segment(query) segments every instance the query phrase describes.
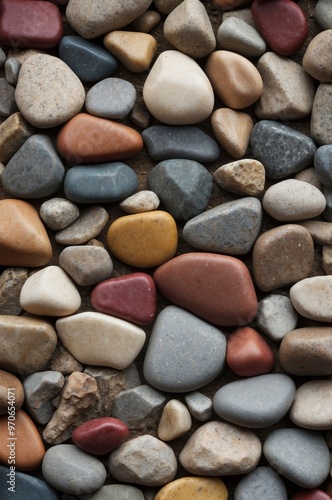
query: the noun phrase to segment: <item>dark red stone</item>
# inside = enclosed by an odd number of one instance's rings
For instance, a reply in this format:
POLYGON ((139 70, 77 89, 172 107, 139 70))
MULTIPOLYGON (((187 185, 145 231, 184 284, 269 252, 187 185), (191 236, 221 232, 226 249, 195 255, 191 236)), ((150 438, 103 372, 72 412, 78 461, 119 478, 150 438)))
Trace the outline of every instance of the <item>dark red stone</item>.
POLYGON ((18 49, 31 48, 48 49, 56 46, 59 42, 63 34, 63 25, 61 15, 57 6, 50 2, 37 0, 0 0, 0 44, 18 49))
POLYGON ((291 496, 290 500, 329 500, 332 498, 328 494, 321 490, 315 489, 311 490, 303 490, 299 491, 293 495, 291 496))
POLYGON ((254 0, 251 6, 251 10, 257 29, 273 51, 280 55, 288 56, 297 53, 305 41, 308 34, 308 23, 304 13, 300 6, 292 0, 254 0))
POLYGON ((140 325, 147 325, 153 321, 156 313, 156 291, 154 281, 148 274, 138 272, 110 279, 102 282, 97 285, 92 292, 91 297, 91 302, 94 308, 98 311, 118 317, 140 325))
POLYGON ((71 437, 74 444, 86 452, 96 455, 103 455, 110 452, 122 444, 129 434, 129 429, 125 423, 118 419, 110 417, 99 418, 93 419, 78 426, 73 432, 71 437))

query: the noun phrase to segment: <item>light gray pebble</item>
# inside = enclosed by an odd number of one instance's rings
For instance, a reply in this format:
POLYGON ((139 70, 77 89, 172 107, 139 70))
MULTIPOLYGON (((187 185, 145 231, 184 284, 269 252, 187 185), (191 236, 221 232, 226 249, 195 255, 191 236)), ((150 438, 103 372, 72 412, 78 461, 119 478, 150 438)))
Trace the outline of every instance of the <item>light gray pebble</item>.
POLYGON ((223 22, 229 18, 231 17, 235 17, 242 20, 251 26, 255 28, 256 27, 250 8, 244 8, 242 9, 232 10, 224 12, 223 12, 222 16, 222 20, 223 22))
POLYGON ((266 50, 266 43, 258 31, 249 24, 243 20, 234 16, 224 20, 220 26, 217 33, 217 40, 222 50, 228 50, 237 53, 246 57, 260 57, 266 50))
POLYGON ((89 500, 110 500, 114 499, 119 500, 145 500, 145 496, 141 490, 133 486, 122 484, 110 484, 103 486, 89 497, 89 500))
POLYGON ((25 403, 30 414, 39 424, 46 425, 52 417, 55 409, 51 402, 61 391, 65 383, 65 379, 61 372, 54 371, 35 372, 24 379, 23 385, 25 393, 25 403))
POLYGON ((108 78, 96 83, 87 93, 85 103, 87 111, 91 114, 99 117, 111 119, 123 119, 129 114, 135 104, 136 96, 136 90, 133 84, 128 81, 118 78, 108 78))
POLYGON ((320 26, 323 30, 332 29, 332 4, 331 0, 319 0, 316 5, 313 14, 315 20, 320 26))
POLYGON ((255 469, 255 470, 241 478, 236 487, 234 494, 234 500, 273 500, 271 499, 280 500, 288 500, 287 492, 285 484, 280 476, 272 467, 262 466, 255 469))
POLYGON ((286 296, 277 294, 270 294, 261 300, 258 304, 257 314, 255 318, 256 323, 259 328, 274 341, 281 341, 286 334, 296 328, 298 317, 290 299, 286 296))
POLYGON ((140 213, 155 210, 159 207, 160 201, 157 195, 152 191, 146 190, 142 190, 121 201, 119 205, 124 212, 131 214, 140 213))
POLYGON ((6 79, 8 83, 14 86, 16 86, 18 80, 19 72, 21 67, 21 63, 16 59, 12 58, 6 61, 4 66, 6 79))
POLYGON ((203 422, 207 420, 211 417, 213 408, 212 401, 211 399, 198 391, 195 391, 190 393, 185 396, 185 402, 192 416, 198 420, 203 422))
POLYGON ((105 226, 109 219, 108 213, 102 206, 94 205, 82 211, 79 217, 71 224, 62 230, 57 232, 54 239, 59 243, 66 245, 79 245, 87 242, 92 239, 97 237, 105 226))
POLYGON ((66 199, 57 197, 48 200, 41 205, 40 210, 40 216, 46 226, 51 229, 58 231, 67 227, 78 218, 80 214, 79 209, 74 203, 66 199))

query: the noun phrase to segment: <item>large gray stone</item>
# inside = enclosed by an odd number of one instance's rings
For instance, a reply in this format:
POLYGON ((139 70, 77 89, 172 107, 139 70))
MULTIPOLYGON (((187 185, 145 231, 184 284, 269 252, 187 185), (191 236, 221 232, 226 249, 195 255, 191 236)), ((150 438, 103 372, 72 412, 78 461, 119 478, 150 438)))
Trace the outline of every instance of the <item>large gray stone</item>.
POLYGON ((55 410, 51 400, 57 396, 61 391, 65 382, 65 378, 60 372, 52 371, 35 372, 24 379, 23 383, 25 394, 25 401, 29 414, 40 424, 46 424, 51 418, 55 410))

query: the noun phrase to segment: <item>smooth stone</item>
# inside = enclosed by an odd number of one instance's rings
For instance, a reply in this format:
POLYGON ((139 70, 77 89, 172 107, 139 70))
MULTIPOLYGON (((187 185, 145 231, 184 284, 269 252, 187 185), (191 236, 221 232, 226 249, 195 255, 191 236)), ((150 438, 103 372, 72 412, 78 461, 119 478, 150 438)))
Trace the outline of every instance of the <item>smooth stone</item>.
POLYGON ((323 246, 322 247, 322 265, 323 269, 326 274, 331 275, 332 273, 332 246, 330 245, 325 245, 323 246))
POLYGON ((330 144, 332 143, 332 125, 330 119, 332 107, 332 84, 325 83, 327 84, 320 84, 317 89, 316 92, 312 110, 310 128, 310 134, 313 140, 316 141, 319 145, 330 144))
POLYGON ((131 23, 131 25, 136 31, 145 33, 149 33, 155 27, 156 27, 161 20, 161 16, 159 12, 153 10, 148 9, 131 23))
POLYGON ((295 54, 300 50, 306 39, 308 34, 308 21, 303 11, 299 5, 291 0, 275 0, 272 2, 263 2, 259 0, 254 0, 251 6, 251 11, 258 30, 272 50, 276 53, 281 55, 288 56, 295 54))
POLYGON ((215 50, 208 58, 205 67, 205 71, 209 79, 216 94, 226 106, 236 110, 246 108, 255 102, 261 95, 263 91, 263 84, 261 76, 255 66, 246 58, 236 53, 225 50, 215 50))
POLYGON ((313 16, 315 20, 323 30, 331 29, 332 27, 332 13, 330 7, 330 0, 318 0, 318 1, 314 9, 313 16))
POLYGON ((169 14, 173 10, 180 4, 182 0, 155 0, 154 3, 157 10, 162 14, 169 14))
POLYGON ((199 477, 182 477, 169 483, 160 490, 158 492, 154 500, 186 500, 189 498, 192 500, 228 500, 228 495, 227 488, 222 480, 217 478, 199 477))
POLYGON ((49 137, 41 134, 35 134, 28 138, 7 164, 4 172, 1 177, 3 189, 14 197, 29 199, 39 198, 52 195, 61 188, 65 173, 65 169, 49 137))
POLYGON ((145 129, 142 133, 142 137, 146 148, 150 157, 156 160, 185 159, 206 163, 215 161, 219 158, 220 152, 217 142, 196 126, 177 126, 157 125, 145 129))
POLYGON ((43 269, 33 274, 27 279, 22 288, 20 296, 20 303, 23 309, 32 314, 44 316, 66 316, 75 313, 79 308, 81 304, 81 297, 73 282, 60 266, 48 266, 43 269))
POLYGON ((99 36, 126 26, 147 10, 153 0, 141 0, 137 1, 133 0, 121 4, 116 0, 97 0, 92 5, 90 0, 70 0, 66 10, 66 17, 71 27, 84 38, 88 39, 95 38, 99 36))
POLYGON ((111 453, 108 460, 108 464, 111 475, 117 480, 121 482, 126 482, 148 486, 162 486, 175 479, 177 468, 177 461, 174 452, 170 446, 158 439, 150 435, 146 434, 132 439, 123 444, 111 453))
POLYGON ((273 498, 280 500, 287 500, 288 498, 287 492, 285 484, 280 476, 272 467, 264 466, 260 466, 250 473, 241 478, 236 487, 234 493, 234 500, 257 500, 258 498, 261 500, 270 500, 273 498))
POLYGON ((23 63, 20 71, 15 93, 15 99, 19 109, 27 121, 38 128, 49 128, 57 126, 67 121, 77 114, 83 106, 85 98, 85 91, 81 82, 74 72, 59 58, 44 53, 32 55, 23 63))
POLYGON ((281 343, 279 353, 280 362, 283 369, 294 375, 303 376, 332 376, 332 350, 330 341, 332 332, 331 327, 322 327, 309 327, 299 328, 291 331, 286 334, 281 343))
POLYGON ((155 192, 165 208, 174 218, 186 221, 201 213, 207 207, 212 191, 212 177, 206 168, 200 163, 192 160, 180 159, 171 159, 160 162, 149 172, 147 181, 150 189, 155 192))
POLYGON ((306 488, 314 488, 320 485, 327 477, 329 473, 330 465, 329 449, 323 436, 319 433, 302 429, 294 428, 285 428, 272 431, 265 440, 263 448, 264 456, 272 467, 283 476, 299 486, 306 488))
POLYGON ((69 169, 66 174, 64 180, 64 190, 68 199, 76 203, 112 203, 121 200, 134 192, 138 185, 138 178, 134 170, 125 164, 120 162, 113 162, 96 165, 77 166, 69 169))
POLYGON ((56 321, 56 327, 57 333, 62 343, 68 350, 80 363, 114 368, 122 370, 128 367, 135 359, 143 347, 146 337, 146 335, 143 329, 126 321, 97 312, 86 311, 66 318, 62 318, 56 321))
POLYGON ((197 0, 184 0, 168 15, 164 23, 163 34, 166 41, 172 45, 179 51, 193 58, 200 58, 205 57, 211 53, 216 47, 216 40, 209 17, 203 4, 197 0))
POLYGON ((58 8, 50 2, 44 3, 40 1, 25 0, 23 9, 21 0, 2 0, 2 13, 0 25, 0 43, 6 46, 25 48, 32 48, 49 49, 55 47, 59 42, 63 34, 63 27, 62 18, 58 8))
POLYGON ((112 498, 116 498, 116 500, 145 500, 146 498, 141 490, 133 486, 122 484, 109 484, 103 486, 91 495, 89 496, 89 500, 108 500, 112 498))
POLYGON ((253 197, 247 197, 233 201, 227 202, 208 210, 193 218, 185 224, 182 235, 183 239, 191 246, 200 250, 232 255, 242 255, 248 253, 252 248, 258 236, 261 227, 263 214, 260 201, 253 197))
POLYGON ((73 279, 75 283, 81 286, 90 286, 95 285, 110 277, 113 269, 113 264, 109 253, 103 248, 95 246, 83 245, 85 246, 68 246, 60 253, 59 260, 60 267, 73 279))
POLYGON ((259 59, 257 64, 257 68, 261 75, 263 80, 263 92, 255 107, 255 113, 258 118, 275 120, 279 119, 283 121, 290 120, 296 120, 304 118, 310 115, 312 109, 315 93, 315 84, 313 79, 309 76, 301 65, 290 59, 272 52, 268 52, 259 59))
POLYGON ((218 29, 217 34, 217 40, 221 49, 237 53, 247 58, 254 57, 259 57, 263 55, 266 50, 266 44, 263 38, 255 28, 243 20, 233 16, 224 20, 218 29))
POLYGON ((91 83, 98 82, 109 77, 115 72, 118 67, 118 61, 104 48, 79 36, 73 35, 67 35, 62 38, 58 46, 59 56, 71 69, 79 78, 83 82, 91 83))
POLYGON ((12 315, 21 315, 23 311, 19 301, 20 297, 20 293, 23 286, 28 277, 28 268, 14 267, 16 268, 8 268, 3 271, 0 277, 0 306, 1 314, 12 315))
POLYGON ((16 86, 18 79, 19 72, 21 67, 21 63, 17 60, 13 58, 12 58, 5 62, 5 76, 8 83, 12 85, 16 86))
POLYGON ((107 233, 107 244, 112 254, 121 261, 131 266, 141 268, 145 268, 158 266, 166 262, 174 257, 177 248, 178 238, 177 227, 175 221, 171 215, 167 212, 158 210, 159 211, 148 212, 124 216, 117 219, 111 224, 107 233))
POLYGON ((316 151, 314 158, 314 164, 315 172, 320 182, 325 186, 331 188, 332 186, 332 176, 331 172, 332 156, 332 144, 324 145, 319 147, 316 151))
POLYGON ((212 414, 213 407, 212 404, 212 400, 208 397, 198 391, 194 391, 185 395, 185 402, 192 416, 196 419, 203 422, 209 420, 212 414))
POLYGON ((145 325, 149 324, 154 320, 156 312, 156 290, 154 282, 150 275, 143 273, 131 273, 131 274, 119 276, 99 283, 93 290, 91 296, 91 305, 98 311, 118 317, 139 325, 145 325))
POLYGON ((313 241, 308 230, 301 226, 296 224, 285 224, 267 231, 259 236, 253 248, 253 272, 254 280, 259 289, 266 292, 290 285, 308 277, 313 268, 314 260, 314 246, 313 241))
POLYGON ((193 59, 186 55, 174 50, 169 50, 161 53, 158 57, 151 69, 143 87, 143 98, 146 106, 151 114, 160 121, 169 125, 191 125, 201 122, 210 116, 214 105, 214 93, 210 82, 206 75, 200 67, 193 59))
POLYGON ((8 414, 8 410, 12 411, 15 407, 16 410, 20 409, 23 404, 25 395, 23 386, 21 380, 13 374, 4 370, 0 370, 0 414, 8 414))
POLYGON ((52 256, 52 247, 48 236, 35 208, 25 201, 13 199, 5 199, 0 201, 0 225, 2 229, 0 236, 0 264, 6 266, 39 267, 47 264, 50 260, 52 256))
POLYGON ((79 245, 85 243, 98 236, 108 222, 109 218, 108 212, 101 206, 97 205, 82 210, 80 216, 73 222, 70 225, 56 233, 55 238, 56 242, 65 245, 79 245))
POLYGON ((199 427, 188 440, 182 450, 179 456, 179 461, 186 471, 194 475, 205 476, 223 476, 243 474, 249 473, 255 468, 259 461, 261 455, 262 447, 261 443, 257 436, 251 431, 231 424, 218 421, 211 421, 199 427))
POLYGON ((49 448, 46 453, 42 465, 42 472, 45 479, 51 486, 62 492, 74 495, 78 495, 91 493, 102 487, 106 478, 106 469, 100 460, 81 450, 73 444, 60 444, 49 448), (75 476, 73 476, 73 465, 75 465, 75 476))
POLYGON ((310 42, 307 48, 302 61, 303 69, 319 82, 325 82, 327 83, 332 82, 332 68, 331 70, 332 60, 331 52, 332 46, 332 29, 327 29, 317 34, 310 42))
POLYGON ((27 410, 32 418, 39 424, 45 425, 52 417, 55 410, 51 400, 60 394, 65 382, 65 378, 60 372, 52 371, 44 371, 31 374, 25 378, 23 383, 25 398, 25 403, 27 410))
POLYGON ((17 112, 10 115, 0 126, 0 161, 5 164, 7 164, 14 154, 22 147, 24 143, 33 133, 33 129, 20 112, 17 112))
POLYGON ((308 429, 317 430, 332 430, 332 410, 331 405, 332 397, 332 380, 313 380, 303 384, 297 389, 293 403, 290 412, 290 418, 295 425, 308 429))
POLYGON ((129 158, 139 153, 143 147, 143 142, 141 136, 136 130, 121 123, 93 116, 86 113, 79 113, 65 124, 57 135, 57 147, 59 152, 67 162, 74 165, 94 163, 101 163, 120 160, 129 158))
POLYGON ((315 243, 321 245, 332 245, 332 226, 331 222, 327 222, 316 220, 306 220, 299 223, 308 230, 312 237, 315 243))
POLYGON ((175 399, 170 399, 167 403, 164 408, 160 419, 157 432, 158 432, 158 438, 164 441, 170 441, 175 439, 186 434, 190 430, 192 425, 192 421, 190 413, 187 407, 180 401, 175 399))
POLYGON ((129 430, 126 424, 117 418, 107 417, 103 417, 90 420, 76 427, 73 432, 71 438, 75 445, 88 453, 95 455, 103 455, 110 452, 114 449, 121 445, 124 440, 128 437, 129 430))
POLYGON ((227 108, 219 108, 212 113, 211 118, 211 124, 213 132, 223 149, 231 156, 236 159, 241 158, 247 151, 252 130, 254 126, 252 119, 249 114, 227 108))
POLYGON ((216 170, 213 175, 213 180, 223 189, 232 193, 244 196, 259 196, 264 191, 265 183, 265 169, 262 163, 253 159, 242 159, 244 160, 239 160, 229 163, 223 165, 216 170))
POLYGON ((7 56, 3 49, 1 47, 0 50, 0 68, 3 68, 6 61, 7 56))
POLYGON ((85 101, 85 105, 87 112, 95 116, 112 119, 123 119, 129 114, 135 104, 136 96, 136 90, 133 84, 120 78, 107 78, 100 81, 88 90, 85 101))
POLYGON ((290 298, 295 309, 304 317, 318 321, 325 322, 332 322, 332 313, 330 310, 330 301, 329 297, 332 289, 332 276, 315 276, 310 278, 302 279, 290 288, 290 298))
POLYGON ((48 200, 43 203, 40 207, 39 213, 41 218, 46 226, 54 231, 58 231, 67 227, 78 218, 80 213, 78 208, 75 204, 68 200, 63 198, 56 197, 48 200))
POLYGON ((126 31, 112 31, 104 36, 103 43, 107 50, 126 68, 130 71, 136 73, 140 73, 146 71, 150 68, 152 62, 157 51, 157 40, 151 35, 146 33, 126 31))
POLYGON ((280 342, 288 332, 295 329, 298 321, 298 316, 294 308, 290 299, 286 295, 273 294, 269 294, 258 303, 258 307, 257 314, 255 318, 255 322, 260 329, 274 341, 280 342))
POLYGON ((21 471, 32 471, 40 467, 45 453, 45 448, 37 428, 32 420, 24 410, 20 409, 15 412, 14 426, 10 425, 10 421, 7 415, 0 415, 0 462, 5 465, 9 466, 9 461, 14 459, 15 468, 21 471))
POLYGON ((296 180, 300 180, 308 183, 311 184, 321 191, 323 191, 323 187, 317 176, 316 172, 314 168, 315 167, 309 167, 305 169, 296 174, 294 177, 296 180))
POLYGON ((142 106, 137 103, 135 103, 133 108, 130 114, 130 120, 139 128, 144 129, 148 127, 149 127, 151 116, 147 109, 143 106, 142 106))
POLYGON ((321 490, 315 489, 311 490, 302 490, 298 492, 293 495, 292 496, 290 500, 328 500, 331 498, 329 494, 321 490))
POLYGON ((226 340, 224 335, 220 330, 192 314, 176 306, 171 305, 166 307, 157 317, 150 337, 145 356, 143 368, 145 378, 150 385, 162 391, 178 393, 192 391, 204 386, 216 378, 221 372, 224 366, 226 351, 226 340), (175 336, 168 333, 175 329, 179 333, 175 336), (209 363, 205 363, 208 357, 209 363))
POLYGON ((119 205, 122 210, 129 214, 134 214, 156 210, 158 209, 160 202, 159 198, 153 191, 147 190, 142 190, 121 201, 119 205))
POLYGON ((257 299, 252 280, 248 269, 243 262, 236 258, 223 255, 201 252, 187 253, 176 257, 157 269, 154 274, 154 279, 160 292, 166 299, 179 306, 190 311, 194 314, 211 323, 224 326, 230 326, 247 324, 253 319, 257 311, 257 299))
POLYGON ((39 500, 42 498, 45 500, 59 500, 58 492, 44 481, 34 476, 15 470, 14 490, 9 490, 10 487, 14 487, 9 484, 8 487, 5 487, 6 481, 9 480, 8 473, 13 471, 12 468, 9 472, 8 466, 0 466, 0 481, 3 486, 0 490, 2 500, 11 500, 13 497, 13 493, 15 493, 17 498, 24 500, 39 500))
POLYGON ((0 117, 8 117, 14 113, 18 111, 15 99, 15 88, 7 82, 5 78, 0 78, 0 117))
MULTIPOLYGON (((249 7, 245 7, 245 8, 227 11, 222 12, 222 20, 223 22, 229 18, 231 17, 235 17, 242 20, 248 24, 256 29, 255 25, 251 11, 249 7)), ((241 0, 235 0, 238 4, 241 0)), ((234 1, 232 0, 226 0, 226 1, 230 2, 234 1)))

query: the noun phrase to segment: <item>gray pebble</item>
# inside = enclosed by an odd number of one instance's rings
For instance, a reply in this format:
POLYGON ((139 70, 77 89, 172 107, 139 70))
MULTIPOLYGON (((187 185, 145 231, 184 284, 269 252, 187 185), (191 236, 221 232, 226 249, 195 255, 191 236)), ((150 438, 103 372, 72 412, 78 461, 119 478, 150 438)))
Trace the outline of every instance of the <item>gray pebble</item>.
POLYGON ((296 328, 298 317, 290 299, 286 296, 277 294, 270 294, 262 299, 258 304, 257 314, 255 318, 256 323, 259 328, 274 341, 281 341, 286 334, 296 328))
POLYGON ((51 229, 57 231, 65 228, 75 221, 79 216, 79 210, 77 206, 69 200, 62 198, 53 198, 43 203, 40 208, 40 216, 46 226, 51 229))
POLYGON ((195 391, 190 393, 185 396, 185 402, 190 412, 193 417, 200 421, 204 421, 208 420, 211 416, 213 407, 211 399, 198 391, 195 391))
POLYGON ((315 20, 320 26, 323 30, 332 29, 332 4, 331 0, 319 0, 316 5, 313 14, 315 20))
POLYGON ((240 479, 234 492, 234 500, 288 500, 287 491, 284 483, 281 477, 272 467, 262 466, 257 468, 240 479))
POLYGON ((14 86, 17 84, 19 72, 21 67, 21 63, 16 59, 15 58, 11 58, 6 61, 4 66, 6 79, 8 83, 14 86))
POLYGON ((315 154, 314 159, 314 167, 318 178, 323 185, 332 188, 332 144, 327 144, 329 145, 324 145, 318 148, 315 154))
POLYGON ((59 264, 71 277, 79 286, 90 286, 95 285, 106 279, 110 278, 113 268, 113 263, 109 254, 106 249, 98 246, 90 245, 84 245, 80 246, 69 246, 64 249, 59 256, 59 264))
POLYGON ((332 123, 331 119, 332 107, 332 84, 319 84, 316 92, 312 110, 310 127, 312 139, 321 145, 328 144, 332 144, 332 123))
POLYGON ((135 104, 136 96, 136 90, 133 84, 125 80, 118 78, 108 78, 96 83, 87 93, 85 103, 87 111, 91 114, 99 117, 113 119, 123 119, 129 114, 135 104))
POLYGON ((220 26, 217 33, 217 40, 222 50, 228 50, 239 54, 249 58, 252 57, 260 57, 266 50, 266 44, 264 40, 257 30, 249 24, 243 20, 234 16, 224 20, 220 26))
POLYGON ((64 229, 56 233, 55 238, 56 242, 66 245, 79 245, 87 242, 92 239, 97 237, 105 226, 109 219, 109 216, 107 212, 103 207, 96 205, 83 210, 78 218, 74 222, 64 229))
POLYGON ((89 495, 89 500, 110 500, 114 499, 119 500, 144 500, 145 496, 141 490, 133 486, 122 484, 109 484, 103 486, 97 491, 90 496, 89 495))
POLYGON ((46 425, 52 417, 55 409, 51 401, 54 398, 61 392, 65 382, 65 378, 60 372, 52 371, 35 372, 24 379, 23 385, 25 393, 25 403, 30 414, 39 424, 46 425))

